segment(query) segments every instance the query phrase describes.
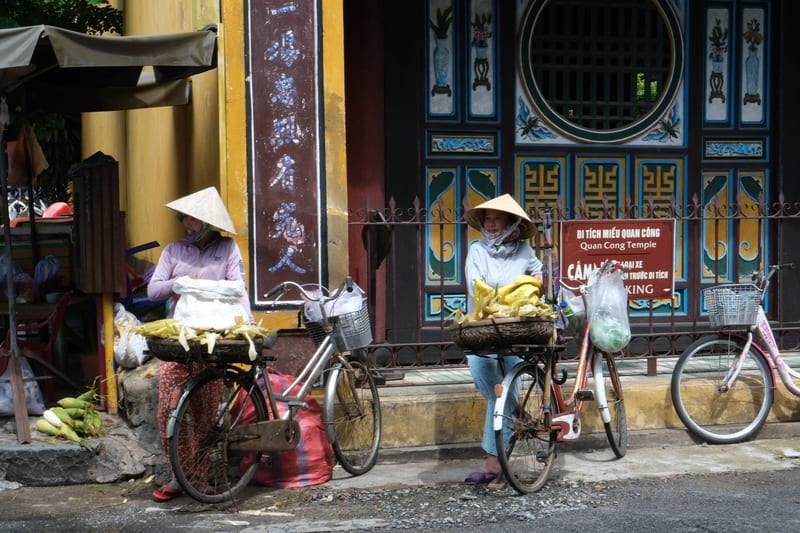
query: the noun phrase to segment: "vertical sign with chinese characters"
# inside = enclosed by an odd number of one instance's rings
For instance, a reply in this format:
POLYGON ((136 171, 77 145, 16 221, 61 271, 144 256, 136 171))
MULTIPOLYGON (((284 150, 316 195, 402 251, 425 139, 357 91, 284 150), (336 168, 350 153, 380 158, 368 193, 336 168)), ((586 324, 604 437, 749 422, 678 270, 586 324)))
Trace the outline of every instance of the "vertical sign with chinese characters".
POLYGON ((251 250, 254 295, 256 304, 262 301, 264 292, 279 282, 289 279, 300 283, 319 282, 321 269, 320 240, 323 207, 320 192, 321 179, 319 88, 317 2, 283 0, 252 2, 249 7, 249 132, 252 190, 250 198, 252 215, 251 250))
POLYGON ((631 300, 645 300, 671 298, 674 290, 674 275, 675 221, 671 219, 629 219, 625 220, 584 220, 563 222, 561 229, 561 276, 570 286, 585 281, 589 273, 600 266, 607 259, 616 260, 623 265, 625 273, 625 284, 631 300))

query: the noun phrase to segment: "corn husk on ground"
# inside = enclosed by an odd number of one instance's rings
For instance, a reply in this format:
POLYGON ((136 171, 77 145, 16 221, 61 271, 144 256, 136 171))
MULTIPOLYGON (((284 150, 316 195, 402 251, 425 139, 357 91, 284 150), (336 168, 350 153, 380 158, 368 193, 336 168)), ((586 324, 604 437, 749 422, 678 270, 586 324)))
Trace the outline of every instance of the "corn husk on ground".
POLYGON ((88 449, 93 450, 87 440, 103 435, 106 431, 103 425, 101 414, 95 407, 99 398, 95 383, 91 388, 77 397, 63 397, 57 401, 58 406, 51 407, 44 411, 43 416, 36 423, 36 427, 39 432, 46 435, 66 440, 88 449))
POLYGON ((454 317, 454 321, 459 324, 467 324, 472 322, 497 318, 524 317, 552 318, 556 316, 552 306, 541 298, 542 282, 532 276, 520 275, 510 284, 495 289, 479 279, 474 280, 473 296, 474 304, 473 312, 466 315, 458 311, 454 317))
POLYGON ((250 346, 249 350, 250 360, 255 359, 256 355, 254 340, 260 338, 266 339, 274 332, 259 325, 254 325, 242 319, 237 319, 237 323, 232 327, 225 329, 207 329, 203 330, 189 327, 175 319, 162 319, 145 323, 138 327, 136 332, 146 337, 150 337, 177 340, 185 350, 189 351, 189 341, 196 341, 206 346, 209 354, 213 352, 216 342, 222 340, 247 340, 250 346))

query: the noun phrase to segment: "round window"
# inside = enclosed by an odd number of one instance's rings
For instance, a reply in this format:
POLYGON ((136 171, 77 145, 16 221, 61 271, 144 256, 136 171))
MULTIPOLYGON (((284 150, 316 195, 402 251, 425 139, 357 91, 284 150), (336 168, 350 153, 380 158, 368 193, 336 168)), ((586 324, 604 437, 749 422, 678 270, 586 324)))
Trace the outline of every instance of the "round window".
POLYGON ((533 0, 523 16, 518 36, 520 77, 531 103, 538 116, 564 135, 582 142, 622 142, 645 133, 667 112, 676 98, 684 65, 683 41, 679 21, 669 0, 607 0, 600 2, 581 0, 533 0))

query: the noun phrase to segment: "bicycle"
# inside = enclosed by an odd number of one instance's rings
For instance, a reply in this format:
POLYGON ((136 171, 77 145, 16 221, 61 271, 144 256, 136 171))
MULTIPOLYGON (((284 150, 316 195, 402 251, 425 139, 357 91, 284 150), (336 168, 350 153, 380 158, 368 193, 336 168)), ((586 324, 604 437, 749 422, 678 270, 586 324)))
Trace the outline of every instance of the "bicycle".
POLYGON ((304 399, 318 380, 324 384, 324 414, 328 436, 339 464, 352 475, 360 475, 370 470, 376 462, 381 438, 381 409, 376 383, 364 362, 347 354, 367 345, 372 341, 366 302, 357 311, 329 317, 325 308, 334 305, 342 295, 353 290, 352 278, 348 277, 332 295, 314 295, 299 284, 288 281, 280 283, 265 294, 267 299, 278 293, 271 305, 276 305, 282 296, 294 288, 308 301, 320 303, 322 326, 326 333, 316 350, 294 381, 282 392, 273 391, 265 367, 270 359, 261 350, 252 361, 244 354, 203 358, 209 366, 189 382, 181 392, 168 423, 169 454, 175 479, 188 495, 203 503, 220 503, 234 498, 252 480, 265 452, 295 449, 300 439, 300 426, 294 417, 298 410, 308 407, 304 399), (284 402, 288 408, 283 416, 278 417, 277 402, 284 402), (203 400, 208 397, 217 398, 212 406, 204 405, 203 400))
POLYGON ((784 362, 763 307, 763 300, 771 277, 782 268, 793 269, 792 262, 770 266, 766 275, 758 271, 753 274, 753 283, 725 284, 704 289, 703 294, 711 325, 718 333, 700 338, 684 351, 675 364, 670 385, 673 406, 681 421, 692 434, 712 444, 724 444, 741 442, 755 436, 767 419, 772 404, 777 383, 776 372, 788 390, 796 396, 800 396, 800 388, 792 379, 800 379, 800 373, 791 368, 784 362))
MULTIPOLYGON (((538 491, 545 483, 556 459, 556 443, 564 441, 576 441, 581 433, 581 415, 585 401, 595 401, 603 423, 606 436, 614 455, 619 459, 626 454, 628 443, 628 434, 622 386, 612 354, 601 351, 594 346, 589 335, 591 323, 587 321, 583 333, 572 392, 565 398, 563 386, 567 380, 566 369, 558 370, 559 353, 564 349, 560 347, 542 349, 535 346, 515 346, 511 351, 524 359, 507 373, 502 383, 502 392, 496 403, 493 421, 499 461, 506 480, 520 494, 538 491), (593 382, 590 389, 587 377, 591 367, 593 382)), ((578 290, 587 309, 592 286, 591 281, 574 288, 561 281, 562 287, 573 291, 578 290)), ((589 279, 595 279, 620 267, 615 263, 607 260, 589 279)))

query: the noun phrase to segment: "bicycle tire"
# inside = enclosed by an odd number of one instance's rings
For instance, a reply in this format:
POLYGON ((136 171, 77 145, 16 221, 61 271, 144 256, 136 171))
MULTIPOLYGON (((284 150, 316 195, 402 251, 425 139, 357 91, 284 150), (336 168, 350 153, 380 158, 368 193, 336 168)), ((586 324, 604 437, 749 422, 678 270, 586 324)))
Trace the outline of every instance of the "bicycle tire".
POLYGON ((382 435, 381 420, 381 409, 377 386, 368 368, 363 362, 354 360, 343 360, 333 367, 327 384, 325 398, 325 415, 328 437, 332 445, 338 463, 350 474, 356 476, 366 473, 376 464, 382 435))
MULTIPOLYGON (((502 429, 495 429, 495 435, 498 458, 504 475, 507 481, 518 493, 523 494, 538 491, 546 483, 556 458, 557 432, 541 428, 539 423, 544 389, 544 372, 535 364, 524 362, 515 367, 503 383, 503 393, 497 401, 496 412, 504 412, 502 429), (515 399, 514 392, 518 391, 515 399)), ((551 388, 551 404, 556 404, 555 389, 551 388)))
POLYGON ((268 411, 264 397, 255 381, 253 373, 231 366, 222 368, 210 368, 203 371, 185 388, 173 413, 169 431, 169 452, 171 467, 177 481, 187 494, 200 502, 212 504, 232 500, 252 480, 264 452, 245 452, 232 450, 230 446, 234 441, 231 431, 236 427, 268 419, 268 411))
MULTIPOLYGON (((616 458, 622 458, 626 455, 629 439, 628 428, 622 386, 612 354, 594 350, 594 364, 601 364, 599 371, 602 371, 602 380, 605 393, 605 402, 610 421, 603 421, 604 429, 610 446, 616 458), (605 371, 601 368, 605 362, 605 371)), ((597 375, 593 364, 593 376, 597 381, 597 375)), ((598 407, 601 411, 601 419, 603 418, 602 407, 598 401, 598 407)))
POLYGON ((688 347, 679 358, 673 371, 670 387, 673 405, 678 416, 689 431, 702 440, 714 444, 727 444, 745 441, 755 436, 767 419, 774 398, 773 377, 770 367, 764 356, 751 346, 738 377, 727 391, 720 391, 718 385, 726 376, 732 364, 736 362, 744 347, 744 340, 729 335, 721 334, 701 338, 688 347))

